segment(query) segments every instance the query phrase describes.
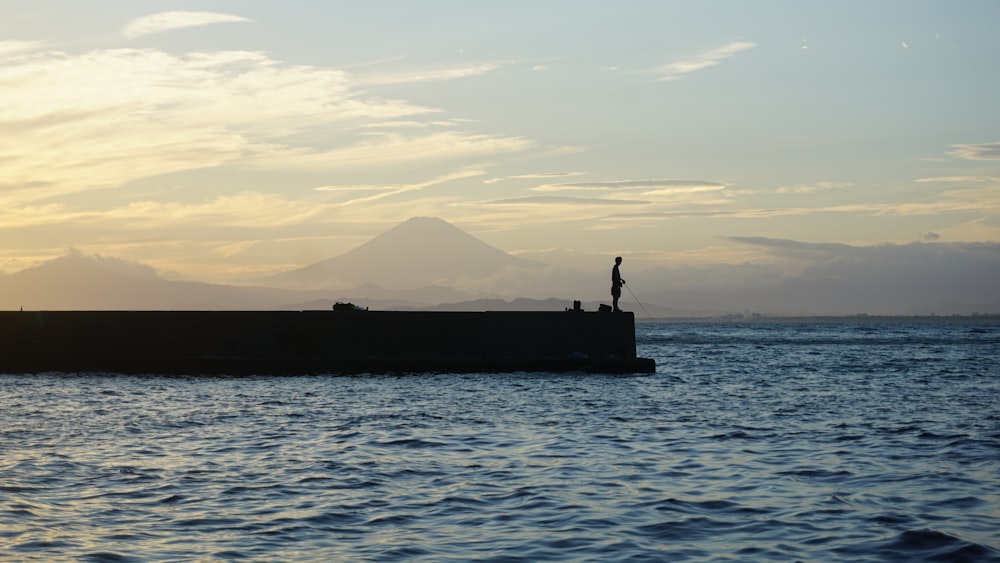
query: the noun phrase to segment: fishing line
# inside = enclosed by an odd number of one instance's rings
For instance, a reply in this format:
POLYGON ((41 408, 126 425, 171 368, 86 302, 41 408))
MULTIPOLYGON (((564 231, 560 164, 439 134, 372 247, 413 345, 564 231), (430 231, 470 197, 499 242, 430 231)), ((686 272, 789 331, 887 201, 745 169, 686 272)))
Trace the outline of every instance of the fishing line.
POLYGON ((623 283, 622 285, 624 285, 635 301, 642 309, 652 322, 655 320, 648 312, 644 306, 635 295, 627 284, 623 283))

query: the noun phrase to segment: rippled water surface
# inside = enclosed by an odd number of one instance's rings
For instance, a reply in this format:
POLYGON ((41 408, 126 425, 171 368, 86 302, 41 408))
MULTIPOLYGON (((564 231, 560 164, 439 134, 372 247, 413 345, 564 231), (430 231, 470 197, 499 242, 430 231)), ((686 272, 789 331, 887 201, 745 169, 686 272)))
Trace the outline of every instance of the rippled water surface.
POLYGON ((1000 325, 983 322, 887 323, 640 324, 636 327, 640 355, 657 359, 656 375, 512 374, 199 378, 90 374, 0 375, 0 559, 12 561, 324 561, 328 560, 811 561, 1000 561, 1000 325))

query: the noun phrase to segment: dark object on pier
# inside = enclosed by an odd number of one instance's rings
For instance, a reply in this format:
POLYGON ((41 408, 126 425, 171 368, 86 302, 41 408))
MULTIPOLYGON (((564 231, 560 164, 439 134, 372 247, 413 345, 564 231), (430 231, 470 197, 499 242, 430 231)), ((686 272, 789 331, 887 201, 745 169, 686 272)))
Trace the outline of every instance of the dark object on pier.
POLYGON ((656 371, 653 360, 636 357, 634 318, 630 312, 616 315, 582 312, 402 312, 355 310, 323 311, 78 311, 0 312, 0 373, 93 372, 169 374, 446 373, 535 371, 540 372, 649 373, 656 371))

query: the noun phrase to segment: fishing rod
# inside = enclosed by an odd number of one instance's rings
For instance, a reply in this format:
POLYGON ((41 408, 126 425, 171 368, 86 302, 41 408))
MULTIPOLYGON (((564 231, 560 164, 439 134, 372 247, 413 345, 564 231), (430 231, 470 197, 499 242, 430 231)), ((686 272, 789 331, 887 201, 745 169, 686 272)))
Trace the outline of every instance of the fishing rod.
POLYGON ((632 297, 635 301, 642 309, 646 315, 652 322, 656 320, 651 316, 643 305, 632 291, 628 285, 623 282, 622 285, 624 285, 632 297))

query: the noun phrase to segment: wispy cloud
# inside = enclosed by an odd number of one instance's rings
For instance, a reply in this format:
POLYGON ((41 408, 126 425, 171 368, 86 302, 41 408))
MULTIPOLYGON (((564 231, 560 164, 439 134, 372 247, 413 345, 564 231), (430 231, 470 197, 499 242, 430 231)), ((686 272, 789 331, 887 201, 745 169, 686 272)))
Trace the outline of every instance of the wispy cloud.
POLYGON ((949 176, 947 177, 933 177, 916 179, 916 182, 921 183, 995 183, 1000 184, 1000 177, 992 176, 949 176))
POLYGON ((375 129, 393 129, 397 130, 406 129, 424 129, 433 127, 444 128, 459 126, 463 124, 463 120, 450 119, 452 120, 436 120, 432 121, 410 120, 404 120, 382 121, 361 125, 362 128, 375 129))
POLYGON ((412 163, 480 157, 521 152, 531 149, 535 144, 532 140, 519 137, 504 137, 489 135, 481 135, 452 131, 445 131, 418 136, 409 136, 396 133, 388 133, 371 136, 360 142, 325 151, 310 149, 303 150, 296 147, 282 147, 267 154, 260 154, 252 161, 245 162, 246 166, 308 170, 333 170, 353 168, 385 166, 387 162, 402 163, 412 163))
POLYGON ((540 179, 561 178, 586 175, 586 172, 577 171, 575 172, 563 172, 541 173, 533 173, 491 178, 483 182, 489 184, 494 184, 504 180, 540 179))
POLYGON ((170 202, 140 201, 93 216, 101 221, 111 220, 127 223, 130 229, 143 229, 157 227, 175 227, 180 225, 208 223, 216 226, 237 227, 274 227, 298 224, 326 213, 328 207, 304 200, 289 199, 280 195, 248 191, 229 195, 222 195, 201 203, 189 204, 170 202))
POLYGON ((717 182, 698 180, 662 179, 664 180, 625 180, 601 182, 579 182, 541 185, 532 189, 536 191, 571 191, 584 190, 595 191, 642 190, 663 193, 709 191, 723 190, 727 185, 717 182))
POLYGON ((127 39, 136 39, 140 37, 179 29, 204 26, 223 23, 234 23, 253 22, 250 19, 236 15, 212 12, 178 11, 168 11, 137 18, 126 25, 122 32, 123 36, 127 39))
POLYGON ((300 223, 328 211, 329 206, 306 200, 292 200, 273 194, 246 191, 230 195, 217 196, 202 202, 191 203, 145 200, 100 210, 79 210, 63 204, 12 207, 4 222, 3 228, 16 228, 73 224, 78 226, 95 225, 104 228, 126 228, 132 231, 200 224, 210 224, 216 227, 272 227, 300 223))
POLYGON ((477 167, 466 167, 453 172, 436 177, 426 181, 406 184, 372 185, 331 185, 314 188, 314 191, 323 192, 351 193, 356 192, 376 192, 375 194, 350 199, 336 204, 338 206, 350 206, 365 203, 370 203, 388 197, 425 189, 430 187, 468 178, 483 175, 485 171, 477 167))
POLYGON ((650 203, 649 201, 637 200, 612 199, 598 198, 588 198, 565 196, 525 196, 521 197, 508 198, 484 201, 473 203, 477 205, 542 205, 546 206, 555 205, 582 205, 587 206, 630 205, 644 205, 650 203))
MULTIPOLYGON (((0 159, 4 164, 5 195, 26 204, 65 194, 118 186, 140 178, 231 163, 257 167, 278 167, 315 171, 367 165, 483 157, 526 150, 535 146, 530 139, 463 132, 457 119, 448 130, 402 127, 407 133, 365 130, 372 123, 406 122, 437 113, 438 109, 366 94, 351 73, 329 68, 286 65, 261 53, 244 51, 190 53, 180 56, 150 49, 115 49, 76 54, 48 51, 25 58, 0 59, 0 80, 16 80, 17 88, 0 89, 0 159)), ((428 81, 443 74, 427 73, 428 81)))
POLYGON ((398 73, 375 73, 357 76, 357 82, 362 85, 398 85, 425 82, 432 82, 453 80, 486 74, 499 68, 498 64, 485 63, 456 67, 448 67, 398 73))
POLYGON ((781 194, 809 194, 851 187, 854 183, 846 182, 837 182, 826 181, 813 184, 803 184, 788 186, 783 186, 774 190, 774 193, 781 194))
POLYGON ((0 41, 0 57, 43 49, 47 42, 38 41, 4 40, 0 41))
POLYGON ((659 75, 658 81, 671 81, 680 79, 691 73, 715 66, 741 52, 755 48, 757 43, 746 41, 735 41, 726 45, 698 55, 692 58, 667 64, 653 69, 652 72, 659 75))
POLYGON ((225 244, 214 249, 213 252, 225 258, 228 258, 242 254, 253 247, 258 244, 258 241, 241 241, 229 244, 225 244))
MULTIPOLYGON (((687 207, 679 209, 653 209, 639 213, 623 214, 607 217, 611 219, 641 219, 653 221, 664 221, 693 217, 718 218, 763 219, 782 217, 804 217, 813 215, 834 213, 875 217, 880 216, 928 216, 954 214, 1000 214, 1000 192, 992 186, 949 190, 939 194, 936 198, 918 202, 891 203, 887 202, 855 203, 836 205, 784 207, 747 207, 731 208, 733 202, 726 202, 730 207, 715 206, 707 207, 687 207)), ((716 202, 703 202, 709 205, 716 202)))
POLYGON ((963 160, 1000 160, 1000 142, 991 142, 993 143, 973 144, 965 144, 953 145, 956 149, 949 153, 963 160))

